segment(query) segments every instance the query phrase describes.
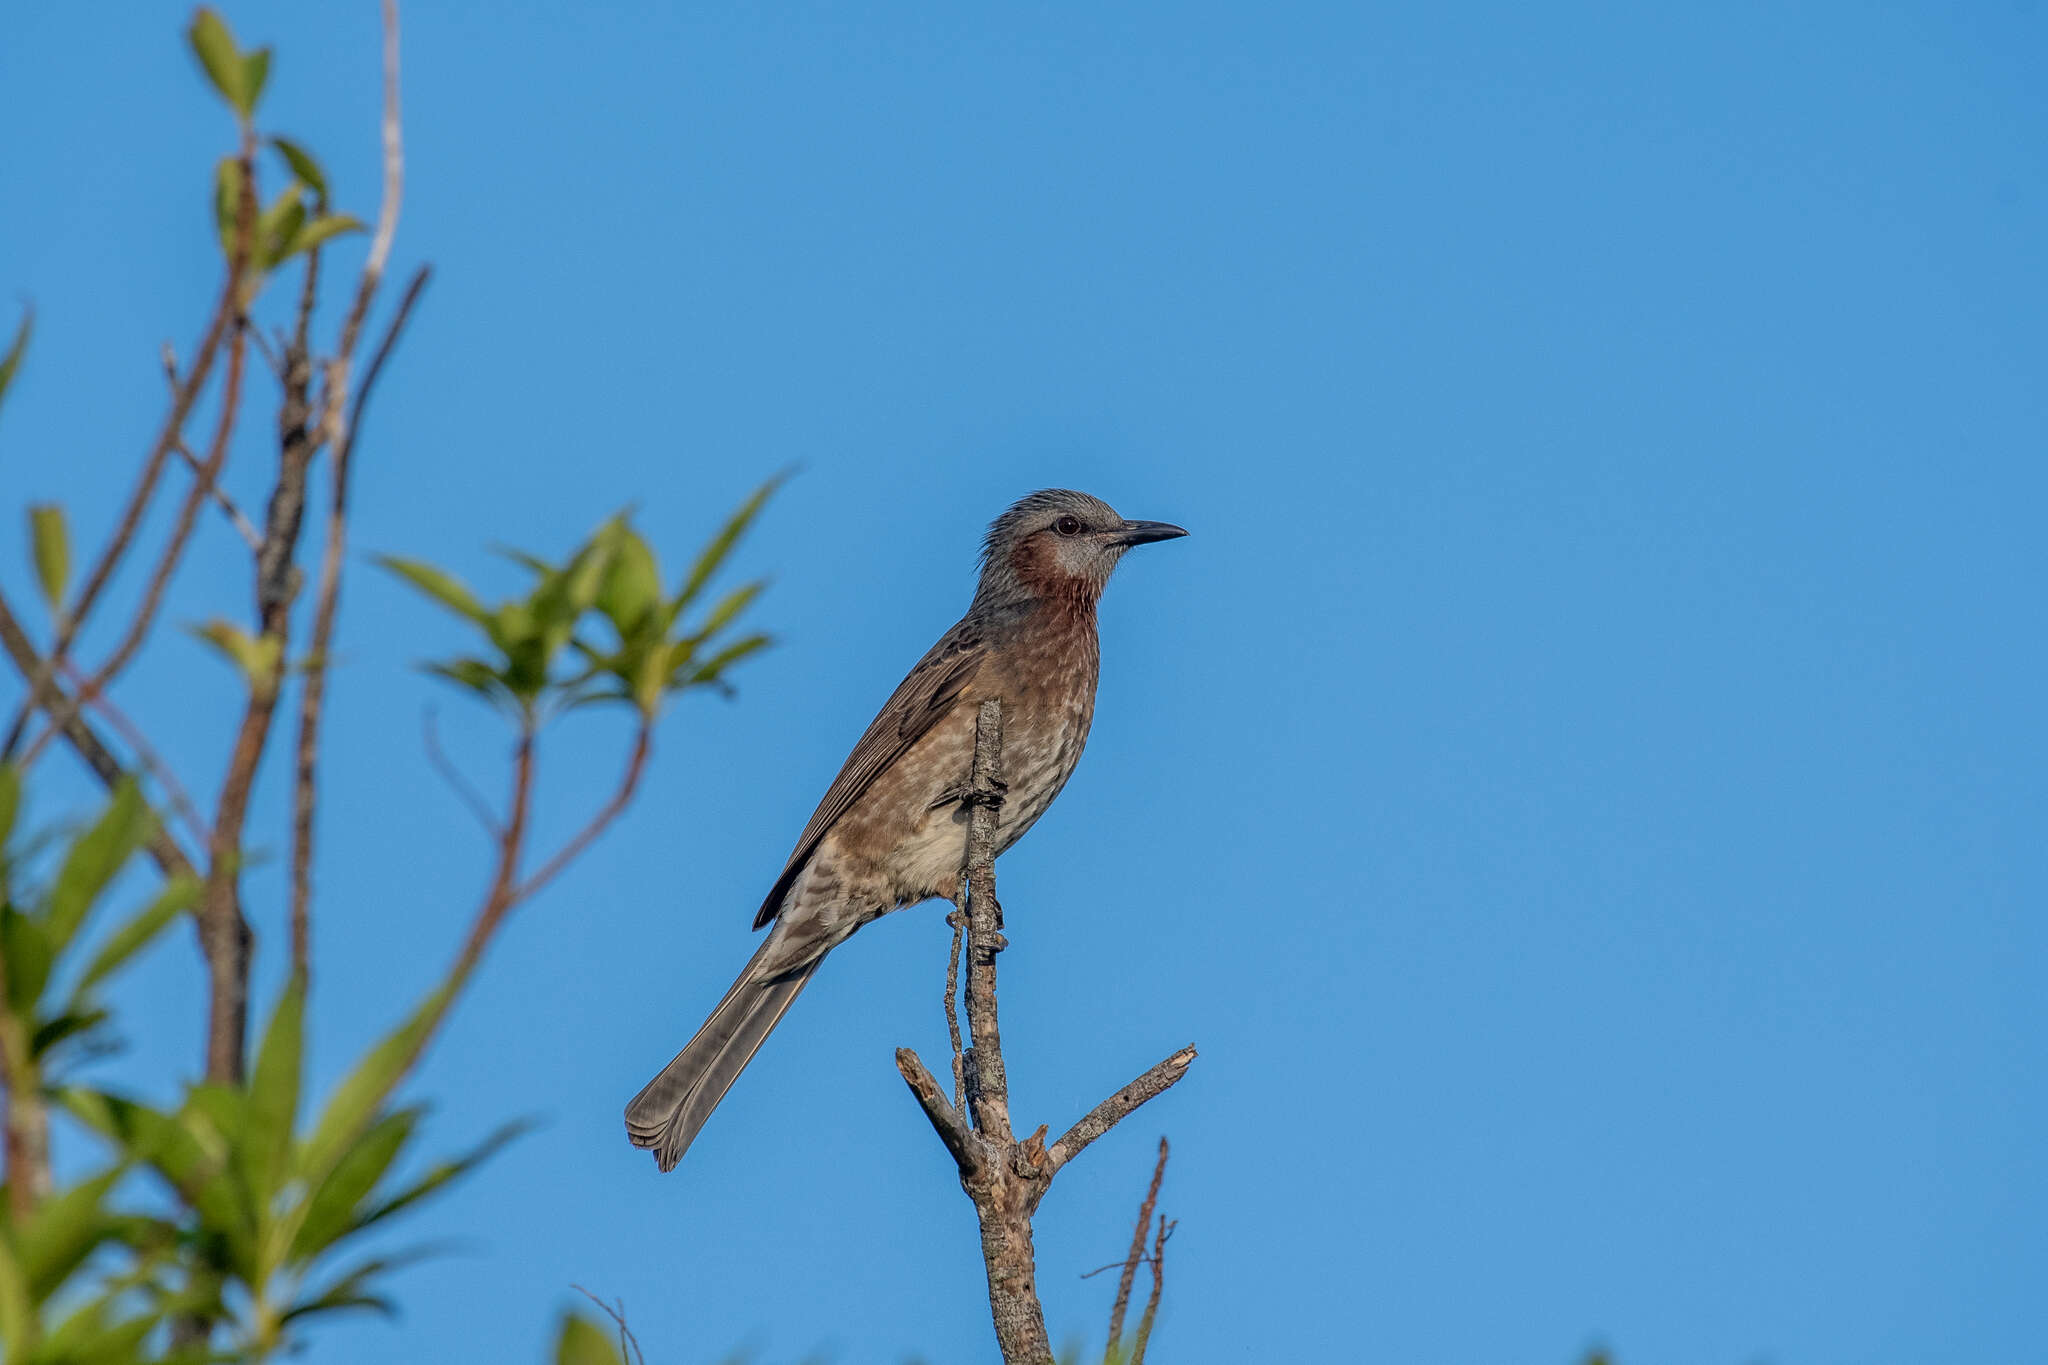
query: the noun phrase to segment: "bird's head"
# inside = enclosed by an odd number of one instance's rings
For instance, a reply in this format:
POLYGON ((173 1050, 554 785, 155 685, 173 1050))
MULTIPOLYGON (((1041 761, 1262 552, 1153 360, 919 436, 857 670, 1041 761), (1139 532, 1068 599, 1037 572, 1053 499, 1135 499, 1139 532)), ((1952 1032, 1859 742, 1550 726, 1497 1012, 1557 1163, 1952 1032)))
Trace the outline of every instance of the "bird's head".
POLYGON ((1102 500, 1074 490, 1050 489, 1029 494, 991 523, 983 547, 981 580, 976 599, 990 602, 1048 600, 1093 604, 1125 551, 1133 546, 1185 536, 1186 530, 1164 522, 1126 520, 1102 500))

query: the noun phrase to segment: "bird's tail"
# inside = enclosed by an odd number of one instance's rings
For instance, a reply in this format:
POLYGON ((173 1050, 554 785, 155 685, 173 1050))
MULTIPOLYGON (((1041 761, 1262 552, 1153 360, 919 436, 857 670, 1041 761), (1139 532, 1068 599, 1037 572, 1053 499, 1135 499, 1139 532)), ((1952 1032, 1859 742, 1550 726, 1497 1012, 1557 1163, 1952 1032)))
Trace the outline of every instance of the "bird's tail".
POLYGON ((653 1150, 658 1167, 665 1172, 675 1166, 733 1083, 751 1060, 822 962, 822 955, 788 973, 761 982, 754 979, 754 970, 774 940, 762 947, 691 1041, 625 1108, 625 1122, 633 1145, 653 1150))

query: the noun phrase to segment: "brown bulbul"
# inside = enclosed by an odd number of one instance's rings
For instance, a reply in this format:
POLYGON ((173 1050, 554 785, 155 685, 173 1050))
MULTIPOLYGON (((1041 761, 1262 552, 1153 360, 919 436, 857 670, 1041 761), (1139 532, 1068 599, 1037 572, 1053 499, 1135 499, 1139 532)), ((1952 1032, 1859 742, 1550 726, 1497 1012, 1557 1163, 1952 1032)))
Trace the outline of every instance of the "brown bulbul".
POLYGON ((862 736, 815 812, 756 916, 755 927, 775 927, 692 1041, 626 1106, 625 1121, 632 1143, 653 1150, 660 1169, 673 1169, 711 1113, 832 949, 881 915, 937 896, 957 900, 965 862, 969 783, 979 703, 992 697, 1002 701, 1005 796, 997 814, 996 852, 1006 850, 1042 816, 1076 767, 1089 732, 1099 668, 1096 604, 1121 555, 1132 546, 1186 535, 1178 525, 1124 519, 1100 499, 1070 490, 1044 490, 1023 498, 992 523, 984 543, 979 584, 967 613, 912 669, 862 736))

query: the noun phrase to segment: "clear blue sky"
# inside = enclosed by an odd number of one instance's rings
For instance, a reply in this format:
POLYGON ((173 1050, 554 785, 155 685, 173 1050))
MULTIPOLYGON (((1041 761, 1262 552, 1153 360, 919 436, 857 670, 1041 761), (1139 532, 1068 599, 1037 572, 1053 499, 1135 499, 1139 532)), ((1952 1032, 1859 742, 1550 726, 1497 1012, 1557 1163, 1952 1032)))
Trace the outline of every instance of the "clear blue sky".
MULTIPOLYGON (((2048 1272, 2044 558, 2048 439, 2048 15, 1998 0, 1980 5, 697 6, 414 4, 405 16, 408 195, 396 262, 439 274, 374 413, 358 484, 357 542, 510 586, 490 541, 559 550, 624 503, 675 562, 765 473, 802 463, 740 558, 776 581, 760 610, 783 644, 748 668, 736 703, 697 699, 667 720, 643 800, 574 873, 518 916, 419 1081, 443 1149, 524 1112, 548 1124, 409 1231, 465 1244, 404 1280, 405 1319, 330 1332, 311 1361, 534 1360, 573 1280, 624 1299, 653 1360, 706 1362, 739 1343, 849 1362, 992 1359, 969 1207, 889 1061, 896 1045, 942 1050, 940 908, 894 916, 835 958, 673 1177, 624 1144, 619 1107, 689 1033, 750 951, 749 915, 847 748, 906 667, 965 605, 981 524, 1025 490, 1071 484, 1195 534, 1132 557, 1107 596, 1096 737, 1069 792, 1002 869, 1013 942, 1002 977, 1018 1118, 1055 1127, 1182 1042, 1203 1050, 1188 1081, 1062 1175, 1038 1223, 1053 1333, 1099 1337, 1111 1286, 1076 1278, 1121 1250, 1159 1132, 1176 1143, 1162 1207, 1178 1218, 1159 1357, 1186 1365, 1280 1359, 1559 1363, 1604 1340, 1630 1365, 1998 1365, 2042 1359, 2048 1272)), ((0 423, 7 502, 62 495, 95 533, 160 413, 159 342, 190 346, 215 280, 208 177, 231 132, 181 48, 179 5, 28 6, 0 42, 0 288, 39 305, 37 344, 0 423)), ((419 713, 437 704, 454 750, 494 790, 504 753, 495 724, 408 668, 452 640, 447 623, 365 567, 345 604, 319 912, 318 1067, 328 1079, 447 962, 484 874, 482 838, 421 757, 419 713)), ((238 33, 278 44, 266 122, 321 152, 346 206, 374 208, 376 23, 361 4, 229 7, 238 33)), ((235 702, 199 645, 169 635, 126 697, 189 765, 224 751, 235 702)), ((108 1077, 198 1062, 196 960, 182 940, 156 952, 127 997, 134 1050, 108 1077)), ((559 731, 544 756, 544 826, 564 831, 603 796, 622 736, 595 719, 559 731)), ((215 526, 175 610, 243 610, 241 551, 215 526)), ((282 944, 276 858, 250 879, 272 961, 282 944)), ((263 487, 258 423, 233 473, 244 499, 263 487)), ((271 775, 259 839, 281 850, 284 790, 271 775)), ((7 526, 0 573, 25 590, 19 529, 7 526)))

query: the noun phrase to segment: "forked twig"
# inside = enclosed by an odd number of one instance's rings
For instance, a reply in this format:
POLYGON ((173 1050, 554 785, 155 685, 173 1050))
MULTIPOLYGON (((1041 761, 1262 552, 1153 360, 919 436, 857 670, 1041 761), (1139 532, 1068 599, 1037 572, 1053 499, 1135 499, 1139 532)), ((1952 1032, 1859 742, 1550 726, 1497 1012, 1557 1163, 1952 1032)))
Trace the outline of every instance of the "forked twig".
MULTIPOLYGON (((992 1322, 1007 1365, 1050 1365, 1052 1357, 1035 1280, 1032 1216, 1059 1169, 1131 1112, 1178 1081, 1197 1055, 1192 1047, 1178 1051, 1098 1105, 1049 1148, 1043 1124, 1020 1142, 1013 1137, 996 1006, 995 958, 1004 947, 994 873, 996 814, 1004 795, 1001 780, 1002 702, 991 697, 980 704, 970 785, 957 798, 970 806, 963 896, 954 917, 955 947, 948 968, 947 1019, 956 1068, 956 1097, 951 1103, 916 1054, 908 1048, 896 1050, 897 1068, 952 1159, 979 1219, 992 1322), (963 935, 967 961, 966 1010, 969 1047, 963 1049, 956 1011, 959 954, 963 935)), ((1165 1142, 1136 1240, 1139 1259, 1166 1157, 1165 1142)), ((1114 1336, 1119 1334, 1136 1260, 1127 1269, 1114 1336)), ((1139 1337, 1149 1331, 1149 1311, 1139 1337)))
POLYGON ((1124 1261, 1110 1318, 1103 1365, 1117 1365, 1118 1355, 1129 1298, 1139 1263, 1143 1260, 1147 1238, 1169 1155, 1169 1141, 1162 1135, 1154 1172, 1142 1204, 1130 1248, 1124 1261))
POLYGON ((1163 1256, 1164 1246, 1177 1226, 1177 1220, 1168 1220, 1162 1214, 1150 1259, 1152 1275, 1152 1287, 1135 1338, 1130 1365, 1143 1365, 1163 1291, 1163 1256))
POLYGON ((606 1303, 585 1287, 572 1283, 571 1287, 581 1293, 616 1323, 620 1339, 620 1359, 633 1365, 645 1365, 645 1355, 627 1323, 623 1300, 618 1298, 613 1305, 606 1303))

